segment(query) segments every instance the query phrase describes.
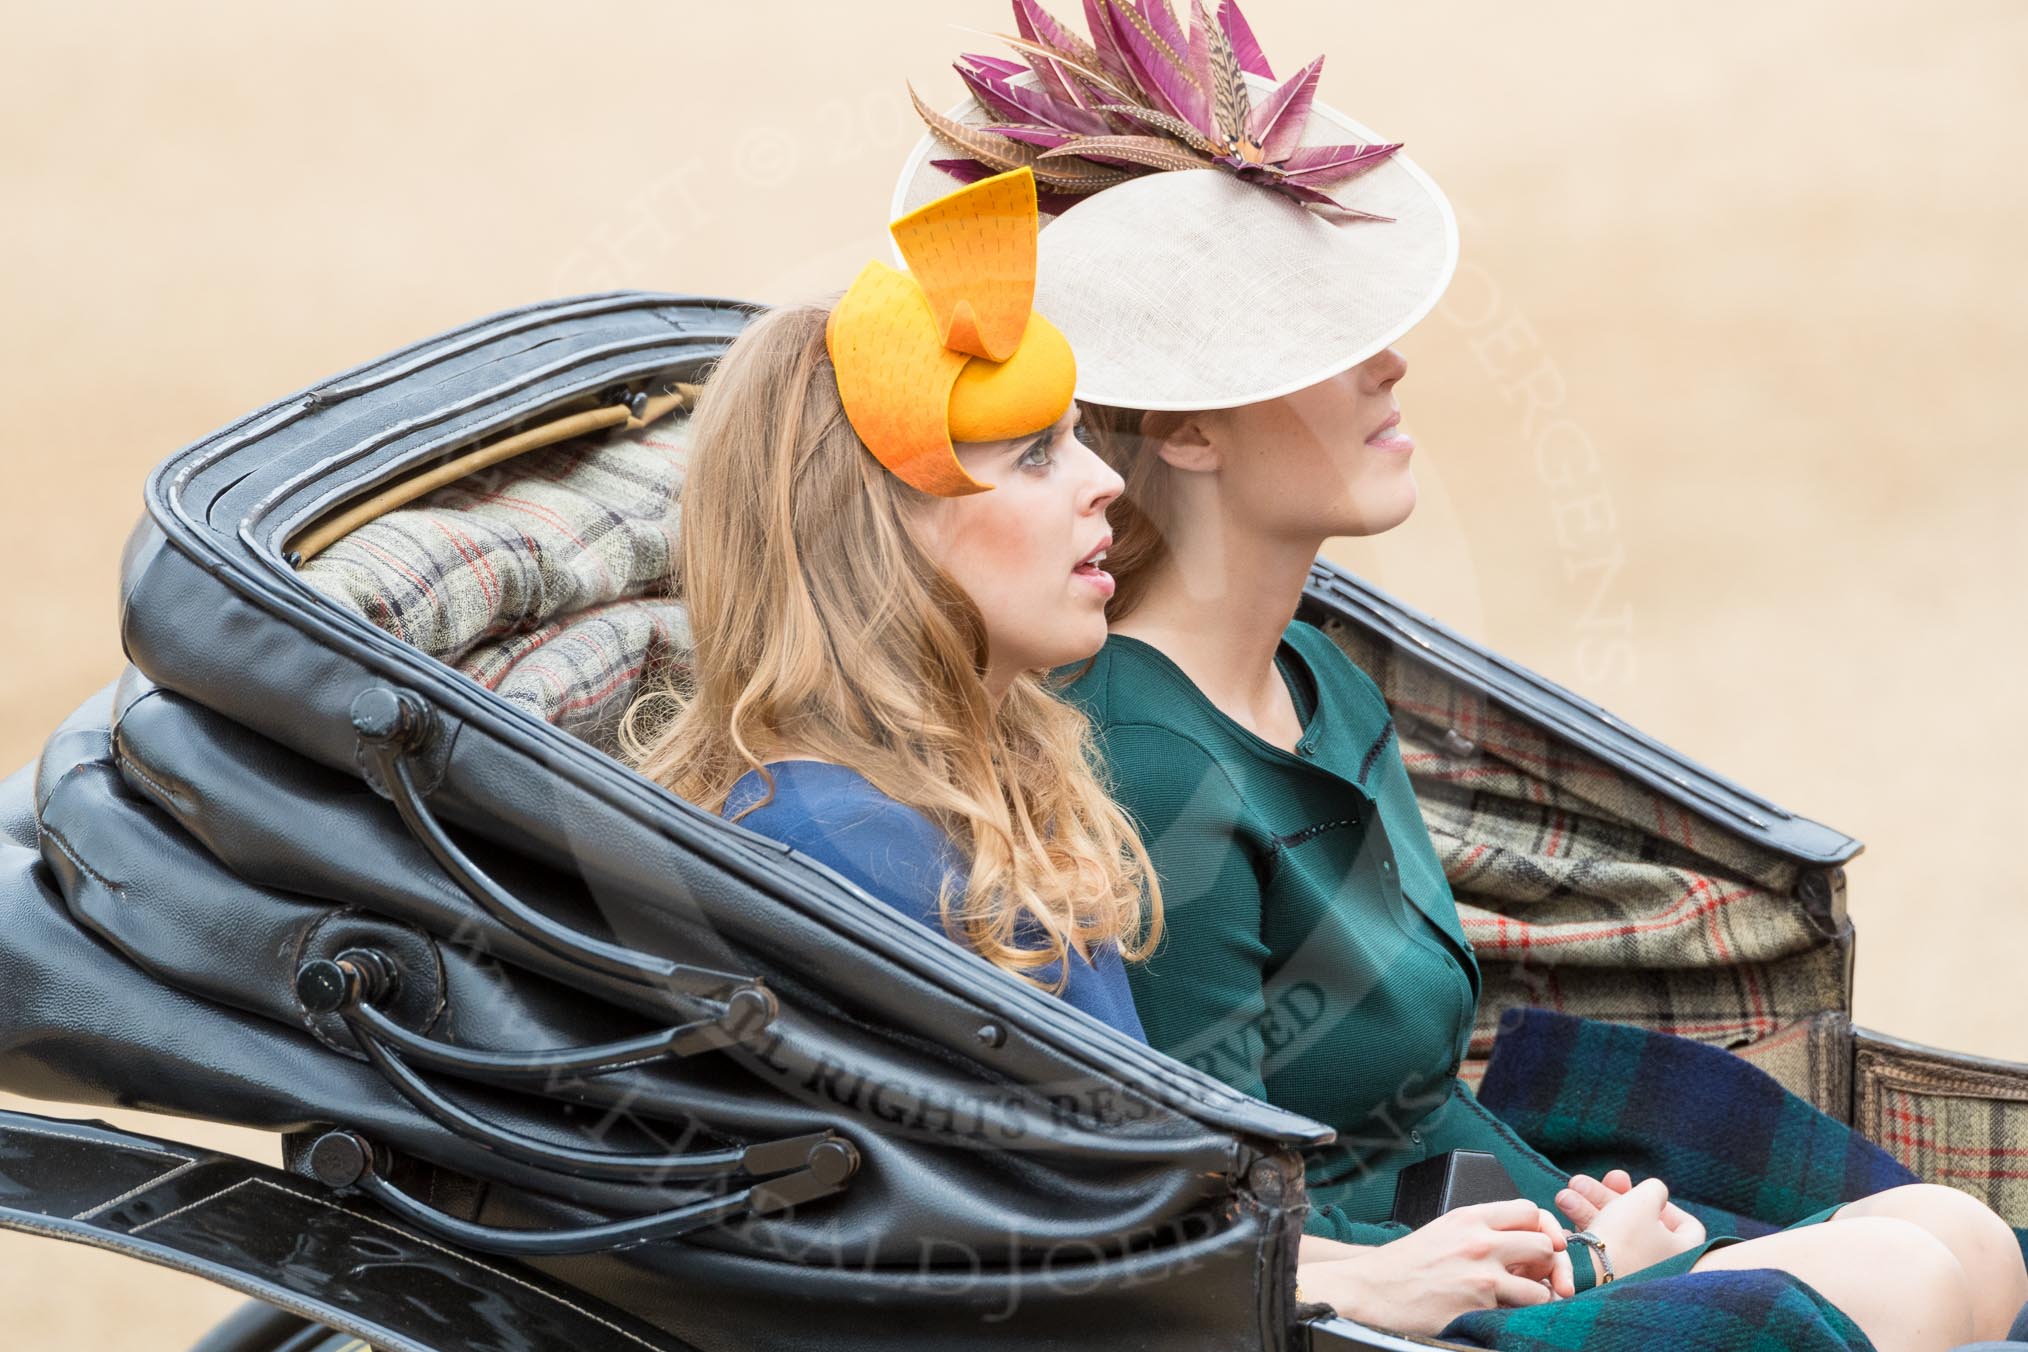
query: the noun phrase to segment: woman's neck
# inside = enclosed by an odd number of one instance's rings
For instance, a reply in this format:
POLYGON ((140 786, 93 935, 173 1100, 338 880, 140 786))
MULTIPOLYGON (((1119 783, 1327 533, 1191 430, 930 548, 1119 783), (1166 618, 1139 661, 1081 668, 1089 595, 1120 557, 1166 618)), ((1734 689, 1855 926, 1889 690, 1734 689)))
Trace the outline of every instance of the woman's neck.
POLYGON ((1274 539, 1235 533, 1229 528, 1192 530, 1187 525, 1169 532, 1170 551, 1149 577, 1140 604, 1111 629, 1154 645, 1177 664, 1216 706, 1255 731, 1272 722, 1289 697, 1272 663, 1283 633, 1298 608, 1309 571, 1324 541, 1274 539))

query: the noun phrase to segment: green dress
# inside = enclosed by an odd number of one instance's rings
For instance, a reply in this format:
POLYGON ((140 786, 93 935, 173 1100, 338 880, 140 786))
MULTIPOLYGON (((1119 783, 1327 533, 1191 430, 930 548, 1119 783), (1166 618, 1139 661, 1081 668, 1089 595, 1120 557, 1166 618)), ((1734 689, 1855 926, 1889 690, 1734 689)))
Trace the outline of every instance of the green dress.
MULTIPOLYGON (((1092 720, 1116 797, 1138 826, 1162 886, 1165 934, 1155 953, 1128 971, 1138 1011, 1151 1044, 1230 1085, 1335 1127, 1338 1141, 1309 1153, 1307 1232, 1352 1243, 1384 1243, 1408 1231, 1388 1218, 1400 1169, 1459 1147, 1492 1152, 1526 1195, 1548 1210, 1569 1177, 1480 1105, 1457 1073, 1473 1028, 1481 974, 1416 801, 1382 692, 1319 628, 1293 620, 1276 654, 1305 730, 1293 752, 1274 746, 1225 715, 1158 648, 1125 635, 1112 635, 1090 665, 1061 668, 1066 693, 1092 720)), ((1683 1272, 1723 1236, 1642 1273, 1683 1272)))

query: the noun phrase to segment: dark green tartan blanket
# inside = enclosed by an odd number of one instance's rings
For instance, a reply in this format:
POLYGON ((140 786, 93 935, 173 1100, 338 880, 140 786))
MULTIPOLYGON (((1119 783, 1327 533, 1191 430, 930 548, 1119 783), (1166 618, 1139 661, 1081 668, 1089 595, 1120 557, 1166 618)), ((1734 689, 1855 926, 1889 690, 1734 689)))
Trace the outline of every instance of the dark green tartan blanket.
MULTIPOLYGON (((1702 1220, 1710 1234, 1752 1237, 1772 1232, 1826 1207, 1918 1180, 1908 1169, 1861 1135, 1788 1092, 1761 1070, 1720 1049, 1678 1037, 1531 1008, 1506 1012, 1478 1095, 1481 1102, 1561 1168, 1598 1176, 1615 1167, 1667 1181, 1673 1198, 1702 1220)), ((1808 1286, 1785 1274, 1761 1270, 1681 1275, 1601 1288, 1572 1301, 1462 1316, 1442 1332, 1447 1342, 1525 1352, 1617 1352, 1621 1349, 1860 1349, 1872 1346, 1855 1325, 1808 1286)), ((2028 1254, 2028 1232, 2017 1231, 2028 1254)))
POLYGON ((1454 1320, 1439 1336, 1461 1346, 1535 1352, 1870 1352, 1873 1346, 1855 1324, 1803 1282, 1770 1269, 1681 1275, 1628 1284, 1613 1283, 1573 1299, 1532 1307, 1479 1312, 1454 1320))

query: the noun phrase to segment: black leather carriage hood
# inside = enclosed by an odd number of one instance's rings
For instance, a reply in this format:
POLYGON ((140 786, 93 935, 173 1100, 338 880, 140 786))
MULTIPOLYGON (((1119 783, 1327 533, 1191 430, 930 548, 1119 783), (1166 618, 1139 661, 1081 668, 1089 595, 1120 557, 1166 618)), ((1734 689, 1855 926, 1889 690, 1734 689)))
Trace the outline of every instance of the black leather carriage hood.
POLYGON ((1297 1148, 1329 1138, 1323 1127, 1230 1090, 947 944, 814 862, 694 807, 333 604, 294 575, 287 542, 342 502, 547 411, 703 373, 750 312, 730 302, 625 293, 529 307, 417 344, 255 412, 162 463, 122 569, 122 638, 134 668, 50 739, 33 786, 35 823, 0 894, 12 938, 0 961, 0 1086, 45 1097, 150 1108, 292 1133, 294 1165, 454 1242, 522 1248, 514 1259, 703 1348, 955 1346, 1067 1347, 1119 1340, 1198 1348, 1284 1347, 1302 1192, 1297 1148), (669 1029, 661 1054, 609 1055, 595 1070, 530 1079, 466 1063, 585 1047, 638 1048, 669 1029), (582 1237, 672 1215, 666 1236, 609 1250, 582 1237), (510 1232, 577 1235, 550 1253, 510 1232))

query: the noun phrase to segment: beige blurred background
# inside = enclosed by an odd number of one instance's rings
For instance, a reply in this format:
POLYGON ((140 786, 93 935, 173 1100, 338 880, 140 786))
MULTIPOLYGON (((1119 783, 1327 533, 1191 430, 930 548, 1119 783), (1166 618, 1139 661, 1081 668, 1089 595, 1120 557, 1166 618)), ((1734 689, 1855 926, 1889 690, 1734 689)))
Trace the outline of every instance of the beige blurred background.
MULTIPOLYGON (((2016 384, 2028 361, 2028 114, 2020 75, 2028 15, 2020 0, 1628 6, 1599 0, 1337 5, 1251 0, 1247 12, 1280 74, 1325 51, 1321 96, 1395 139, 1448 190, 1462 222, 1463 264, 1445 304, 1402 343, 1422 505, 1406 527, 1339 556, 1391 591, 1766 796, 1869 842, 1850 871, 1861 1021, 1918 1040, 2028 1060, 2019 971, 2028 956, 2028 898, 2017 875, 2028 727, 2010 701, 2021 686, 2028 421, 2016 384)), ((8 430, 0 544, 12 614, 0 670, 0 774, 34 755, 49 727, 116 672, 115 566, 146 470, 174 449, 257 405, 412 340, 515 303, 623 285, 783 301, 842 286, 882 245, 891 177, 917 134, 903 79, 942 107, 960 93, 950 58, 1004 46, 953 26, 1010 31, 1005 0, 591 4, 10 5, 0 57, 0 410, 8 430)), ((0 1235, 0 1309, 9 1348, 178 1349, 234 1300, 108 1256, 0 1235)), ((265 1138, 213 1129, 206 1141, 269 1156, 265 1138)))

